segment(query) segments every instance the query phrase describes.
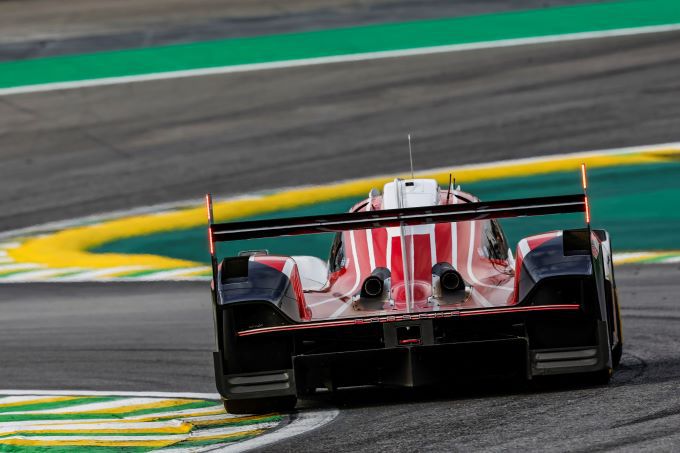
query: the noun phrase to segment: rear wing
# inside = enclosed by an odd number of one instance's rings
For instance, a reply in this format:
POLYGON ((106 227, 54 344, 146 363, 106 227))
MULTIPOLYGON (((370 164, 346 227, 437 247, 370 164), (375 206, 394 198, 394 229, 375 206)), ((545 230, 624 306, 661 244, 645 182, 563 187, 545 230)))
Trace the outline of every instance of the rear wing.
MULTIPOLYGON (((546 197, 505 200, 395 209, 275 219, 209 224, 210 242, 219 242, 274 237, 303 235, 389 227, 422 225, 427 224, 468 221, 498 218, 533 216, 563 213, 586 212, 585 195, 580 194, 546 197)), ((211 205, 210 195, 207 195, 208 205, 211 205)))
POLYGON ((590 213, 588 203, 585 165, 581 164, 583 193, 577 194, 456 204, 357 212, 250 221, 222 223, 214 223, 211 194, 206 194, 206 206, 208 213, 210 251, 213 267, 213 275, 216 276, 217 264, 215 253, 215 243, 220 242, 263 238, 339 232, 353 230, 406 226, 503 218, 584 212, 588 229, 590 229, 590 213))

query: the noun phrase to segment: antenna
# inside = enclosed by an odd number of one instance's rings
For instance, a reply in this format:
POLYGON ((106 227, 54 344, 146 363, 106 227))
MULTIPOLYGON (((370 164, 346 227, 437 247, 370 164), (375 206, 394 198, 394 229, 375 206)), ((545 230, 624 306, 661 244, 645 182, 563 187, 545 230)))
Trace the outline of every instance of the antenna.
POLYGON ((406 136, 408 137, 409 149, 410 164, 411 170, 411 179, 414 179, 413 161, 412 156, 411 136, 411 134, 410 133, 406 136))
POLYGON ((447 192, 446 203, 448 204, 452 190, 452 175, 450 172, 449 177, 449 183, 447 192))

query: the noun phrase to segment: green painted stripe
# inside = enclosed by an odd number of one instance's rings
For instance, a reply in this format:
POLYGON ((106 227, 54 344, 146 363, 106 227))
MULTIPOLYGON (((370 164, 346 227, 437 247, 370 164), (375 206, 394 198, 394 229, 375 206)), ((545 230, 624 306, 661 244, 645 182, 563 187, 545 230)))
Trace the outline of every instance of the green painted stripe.
MULTIPOLYGON (((154 436, 158 437, 162 436, 189 435, 188 433, 177 433, 155 432, 152 431, 144 433, 138 432, 105 432, 107 433, 82 431, 72 432, 46 433, 37 433, 30 431, 24 431, 17 429, 16 431, 10 434, 0 436, 0 445, 2 444, 2 440, 14 436, 21 436, 35 440, 41 440, 48 441, 53 437, 86 437, 109 436, 154 436)), ((92 425, 92 429, 97 429, 97 425, 92 425)), ((62 430, 66 428, 58 428, 62 430)))
POLYGON ((500 40, 680 23, 680 3, 676 0, 630 0, 599 4, 588 4, 495 14, 354 27, 307 32, 212 41, 186 44, 9 62, 0 64, 0 88, 184 70, 311 58, 500 40))
MULTIPOLYGON (((24 414, 0 413, 0 422, 32 420, 77 420, 100 419, 120 419, 126 417, 176 411, 209 407, 219 408, 222 406, 215 406, 215 403, 211 401, 200 401, 166 408, 156 408, 142 409, 129 412, 112 414, 106 413, 82 413, 60 414, 24 414)), ((176 417, 181 419, 181 416, 176 417)))
MULTIPOLYGON (((120 417, 128 417, 141 415, 152 414, 163 412, 171 412, 192 409, 196 409, 210 407, 220 408, 221 406, 216 406, 214 401, 198 401, 189 403, 160 409, 156 408, 143 409, 124 413, 116 414, 120 417)), ((181 419, 181 416, 176 417, 181 419)))
POLYGON ((102 402, 107 402, 120 400, 120 397, 84 397, 76 399, 63 401, 58 401, 46 403, 41 403, 29 404, 7 407, 0 407, 0 417, 6 414, 10 414, 16 412, 56 409, 67 408, 84 404, 90 404, 102 402))
POLYGON ((115 446, 107 447, 81 446, 20 446, 0 443, 0 451, 10 453, 34 453, 38 452, 61 453, 79 452, 94 453, 138 453, 147 452, 151 449, 148 447, 119 447, 115 446))
MULTIPOLYGON (((283 417, 279 415, 271 415, 273 416, 259 417, 247 420, 233 421, 229 419, 225 419, 219 423, 215 423, 208 425, 203 425, 199 427, 200 430, 211 429, 228 426, 246 426, 254 424, 274 422, 281 422, 283 419, 283 417)), ((187 420, 187 422, 192 423, 190 419, 187 420)))
POLYGON ((172 446, 175 448, 180 448, 195 447, 212 445, 224 443, 231 443, 246 440, 257 436, 259 434, 232 435, 229 437, 207 440, 190 440, 182 441, 172 446))
POLYGON ((0 271, 0 278, 8 277, 24 273, 31 272, 39 270, 45 270, 45 268, 30 268, 28 269, 21 269, 9 271, 0 271))
MULTIPOLYGON (((78 431, 70 432, 45 432, 37 433, 33 431, 24 431, 18 427, 12 433, 0 435, 0 445, 3 439, 19 435, 38 439, 43 438, 47 439, 57 436, 76 437, 99 436, 149 436, 182 435, 179 433, 166 433, 154 431, 144 432, 125 432, 127 431, 102 433, 100 432, 90 432, 84 431, 80 427, 78 431)), ((281 422, 283 418, 282 416, 270 416, 268 417, 256 418, 249 420, 245 420, 233 422, 226 418, 223 422, 202 426, 198 426, 194 425, 191 434, 197 435, 204 431, 225 427, 243 427, 246 431, 248 426, 262 423, 281 422)), ((46 424, 44 428, 46 431, 52 428, 62 431, 69 428, 62 426, 52 427, 46 424)), ((177 417, 177 420, 181 420, 191 425, 191 420, 185 420, 181 417, 177 417)), ((98 425, 92 424, 92 430, 98 429, 98 425)), ((116 429, 125 429, 124 426, 116 429)))
POLYGON ((155 273, 167 271, 169 269, 147 269, 149 270, 133 271, 134 272, 116 274, 117 279, 118 278, 131 278, 147 276, 155 273))

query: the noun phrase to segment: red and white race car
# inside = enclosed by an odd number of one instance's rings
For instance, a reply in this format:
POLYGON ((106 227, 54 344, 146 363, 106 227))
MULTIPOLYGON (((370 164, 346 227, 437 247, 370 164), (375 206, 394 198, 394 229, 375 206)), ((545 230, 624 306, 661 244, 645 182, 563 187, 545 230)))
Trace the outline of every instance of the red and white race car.
POLYGON ((217 344, 214 359, 217 387, 229 412, 249 413, 292 408, 298 398, 320 387, 336 388, 361 385, 414 386, 448 383, 461 377, 500 376, 533 378, 542 375, 586 373, 597 382, 606 382, 621 358, 622 336, 609 236, 605 230, 592 230, 587 219, 585 228, 550 232, 521 239, 514 258, 497 218, 583 212, 589 218, 587 194, 485 202, 452 186, 442 190, 435 180, 398 178, 342 214, 213 224, 212 198, 207 196, 211 258, 213 270, 212 291, 217 344), (214 243, 222 241, 336 232, 327 263, 313 256, 282 256, 252 251, 218 261, 214 243))

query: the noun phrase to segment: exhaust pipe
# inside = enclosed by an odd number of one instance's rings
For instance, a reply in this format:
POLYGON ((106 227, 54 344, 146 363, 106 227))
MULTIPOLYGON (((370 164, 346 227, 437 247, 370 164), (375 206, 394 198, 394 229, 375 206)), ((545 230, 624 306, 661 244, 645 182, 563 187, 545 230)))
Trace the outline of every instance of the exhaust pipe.
POLYGON ((370 276, 366 278, 362 286, 361 293, 361 297, 372 298, 380 297, 383 293, 385 288, 385 281, 392 276, 388 268, 379 267, 374 270, 370 276))
POLYGON ((465 283, 462 277, 453 267, 450 263, 441 262, 434 265, 432 269, 432 274, 438 277, 442 291, 451 292, 461 291, 465 289, 465 283))

